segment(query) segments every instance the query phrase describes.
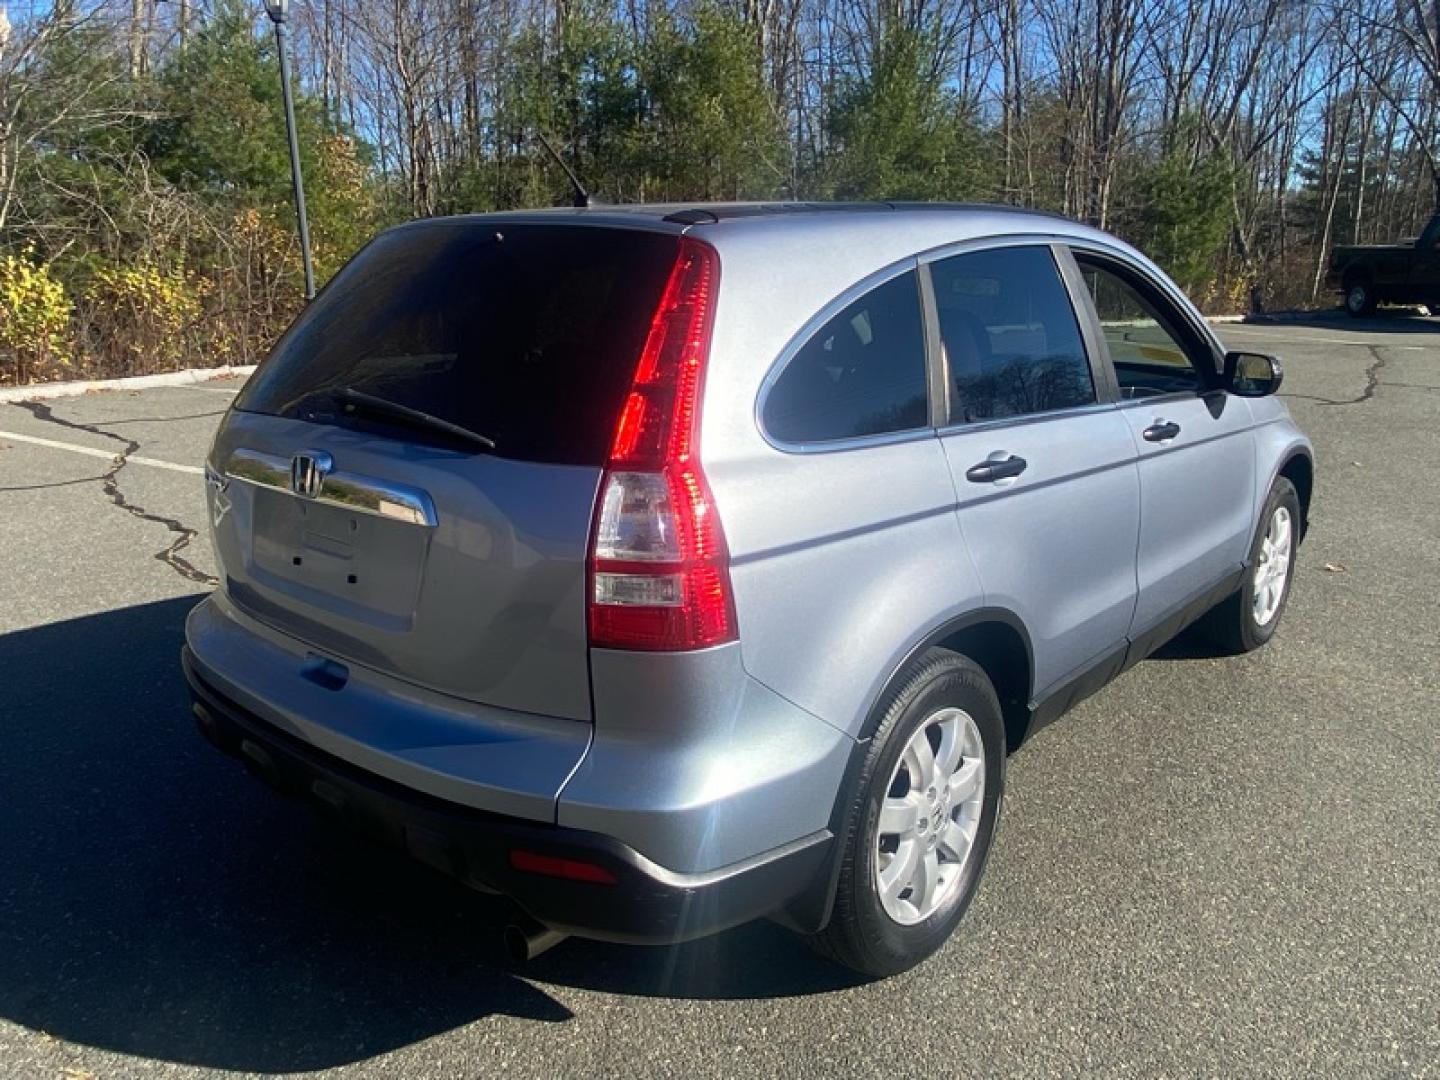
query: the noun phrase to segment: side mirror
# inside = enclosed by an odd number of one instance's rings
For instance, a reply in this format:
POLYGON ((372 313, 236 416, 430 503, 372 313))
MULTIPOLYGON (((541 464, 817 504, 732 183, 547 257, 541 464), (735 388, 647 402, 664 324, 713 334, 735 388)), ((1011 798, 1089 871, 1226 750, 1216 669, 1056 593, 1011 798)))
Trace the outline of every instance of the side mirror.
POLYGON ((1277 357, 1267 354, 1238 351, 1226 352, 1224 360, 1224 377, 1225 389, 1240 397, 1262 397, 1274 394, 1279 388, 1283 379, 1283 369, 1277 357))

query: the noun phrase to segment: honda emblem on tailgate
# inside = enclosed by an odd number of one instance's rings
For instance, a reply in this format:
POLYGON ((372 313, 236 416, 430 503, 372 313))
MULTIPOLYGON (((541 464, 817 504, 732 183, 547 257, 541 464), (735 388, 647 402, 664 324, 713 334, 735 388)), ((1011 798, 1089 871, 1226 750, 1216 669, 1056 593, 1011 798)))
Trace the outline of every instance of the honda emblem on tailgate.
POLYGON ((333 470, 333 460, 329 454, 322 452, 297 453, 292 459, 290 477, 292 491, 302 497, 312 499, 318 497, 322 490, 325 478, 333 470))

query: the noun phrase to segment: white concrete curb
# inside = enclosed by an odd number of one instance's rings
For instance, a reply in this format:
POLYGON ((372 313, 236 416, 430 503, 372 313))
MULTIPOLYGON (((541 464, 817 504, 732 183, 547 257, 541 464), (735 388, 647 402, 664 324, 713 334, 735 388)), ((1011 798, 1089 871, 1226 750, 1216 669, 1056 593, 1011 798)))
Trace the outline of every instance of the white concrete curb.
POLYGON ((248 377, 255 369, 255 364, 201 369, 188 369, 174 372, 100 380, 86 380, 6 387, 0 387, 0 404, 44 399, 80 396, 91 392, 137 390, 158 387, 193 385, 221 378, 248 377))

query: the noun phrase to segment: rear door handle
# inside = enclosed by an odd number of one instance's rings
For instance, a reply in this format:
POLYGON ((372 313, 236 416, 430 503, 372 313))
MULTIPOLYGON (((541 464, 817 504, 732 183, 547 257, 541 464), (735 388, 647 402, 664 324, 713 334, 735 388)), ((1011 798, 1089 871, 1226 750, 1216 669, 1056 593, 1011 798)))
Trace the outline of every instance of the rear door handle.
POLYGON ((1180 433, 1181 429, 1177 423, 1159 420, 1142 431, 1142 436, 1145 440, 1158 443, 1172 440, 1180 433))
POLYGON ((1017 477, 1027 468, 1026 459, 1013 455, 1002 458, 985 460, 972 466, 965 473, 967 480, 976 483, 987 483, 1017 477))

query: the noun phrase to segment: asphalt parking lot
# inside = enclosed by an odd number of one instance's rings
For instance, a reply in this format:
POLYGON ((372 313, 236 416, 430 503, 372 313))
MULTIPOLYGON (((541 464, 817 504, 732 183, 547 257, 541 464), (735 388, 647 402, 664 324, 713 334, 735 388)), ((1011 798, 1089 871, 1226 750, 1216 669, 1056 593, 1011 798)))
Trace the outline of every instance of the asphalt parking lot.
POLYGON ((523 969, 502 960, 503 908, 404 860, 367 847, 263 789, 193 733, 177 662, 184 615, 213 582, 199 464, 234 382, 0 406, 0 1075, 75 1078, 344 1070, 356 1076, 625 1075, 1440 1075, 1440 404, 1440 320, 1220 327, 1227 344, 1279 352, 1286 363, 1285 397, 1318 446, 1314 519, 1285 623, 1271 646, 1243 659, 1205 659, 1182 642, 1133 670, 1011 759, 1006 810, 985 882, 957 938, 922 968, 884 983, 858 984, 773 926, 761 923, 679 949, 631 949, 571 940, 523 969))

